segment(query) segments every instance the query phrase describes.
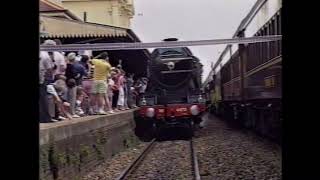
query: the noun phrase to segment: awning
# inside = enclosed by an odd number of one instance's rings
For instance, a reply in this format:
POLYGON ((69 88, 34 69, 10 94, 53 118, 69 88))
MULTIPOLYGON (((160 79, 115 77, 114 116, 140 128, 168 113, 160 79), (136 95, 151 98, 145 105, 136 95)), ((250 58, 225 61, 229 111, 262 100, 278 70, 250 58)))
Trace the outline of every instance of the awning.
POLYGON ((43 16, 40 16, 41 27, 41 31, 44 31, 49 34, 40 34, 41 39, 42 38, 87 38, 108 37, 124 37, 128 35, 127 33, 127 29, 105 25, 98 24, 79 21, 62 18, 53 17, 45 16, 41 15, 43 16))
POLYGON ((56 3, 58 2, 53 2, 49 0, 40 0, 39 3, 39 11, 42 12, 50 11, 65 10, 65 8, 64 8, 59 4, 56 3))

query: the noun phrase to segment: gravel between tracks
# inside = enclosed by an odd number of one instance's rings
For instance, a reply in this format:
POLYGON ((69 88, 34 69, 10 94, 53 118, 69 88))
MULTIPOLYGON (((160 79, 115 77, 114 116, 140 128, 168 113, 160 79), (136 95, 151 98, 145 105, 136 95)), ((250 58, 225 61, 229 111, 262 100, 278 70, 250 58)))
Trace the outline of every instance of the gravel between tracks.
POLYGON ((149 143, 142 143, 135 147, 135 148, 124 151, 116 155, 110 159, 96 167, 95 169, 83 177, 82 176, 82 180, 112 180, 117 178, 120 174, 129 164, 133 162, 136 157, 141 153, 144 148, 149 143))
POLYGON ((133 180, 137 179, 167 180, 189 180, 193 179, 193 176, 191 160, 190 143, 189 141, 178 140, 176 141, 170 141, 158 142, 148 155, 145 158, 137 169, 130 175, 129 175, 128 179, 133 180))
POLYGON ((199 166, 201 178, 202 180, 223 179, 255 179, 259 180, 270 179, 281 179, 281 148, 280 146, 265 139, 259 137, 252 133, 248 133, 243 131, 228 127, 225 122, 209 115, 209 120, 206 121, 206 126, 198 132, 194 141, 195 150, 198 156, 199 166))
MULTIPOLYGON (((194 140, 194 148, 198 158, 201 180, 249 179, 248 180, 256 179, 258 180, 271 179, 281 179, 281 147, 278 145, 254 134, 228 127, 225 122, 210 115, 205 122, 205 127, 196 133, 194 140)), ((148 155, 144 159, 139 167, 127 178, 133 180, 137 179, 168 180, 189 180, 193 179, 189 141, 176 140, 178 141, 170 141, 158 142, 148 155)), ((81 179, 85 180, 111 180, 116 178, 142 151, 148 143, 142 143, 134 149, 127 150, 116 155, 111 159, 100 165, 81 179)))

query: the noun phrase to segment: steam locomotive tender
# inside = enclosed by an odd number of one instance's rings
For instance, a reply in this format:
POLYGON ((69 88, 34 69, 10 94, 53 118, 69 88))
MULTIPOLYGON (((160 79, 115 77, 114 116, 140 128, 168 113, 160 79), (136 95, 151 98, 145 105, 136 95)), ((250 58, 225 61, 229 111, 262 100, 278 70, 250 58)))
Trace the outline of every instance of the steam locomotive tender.
MULTIPOLYGON (((159 48, 154 50, 151 55, 151 61, 148 67, 150 76, 146 94, 140 98, 140 108, 138 117, 136 121, 137 128, 148 135, 161 133, 164 128, 175 128, 179 127, 186 128, 186 136, 192 136, 195 125, 198 125, 201 121, 201 117, 205 109, 205 100, 201 90, 201 81, 202 65, 198 59, 192 53, 187 47, 178 47, 176 48, 159 48)), ((175 41, 178 39, 172 38, 163 41, 175 41)))

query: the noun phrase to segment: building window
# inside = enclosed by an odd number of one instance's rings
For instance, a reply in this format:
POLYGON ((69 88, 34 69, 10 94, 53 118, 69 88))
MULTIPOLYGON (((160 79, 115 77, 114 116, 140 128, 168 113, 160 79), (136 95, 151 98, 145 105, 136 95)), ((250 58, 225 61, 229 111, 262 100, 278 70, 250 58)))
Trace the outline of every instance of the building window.
POLYGON ((83 21, 86 22, 87 22, 87 12, 83 12, 83 21))

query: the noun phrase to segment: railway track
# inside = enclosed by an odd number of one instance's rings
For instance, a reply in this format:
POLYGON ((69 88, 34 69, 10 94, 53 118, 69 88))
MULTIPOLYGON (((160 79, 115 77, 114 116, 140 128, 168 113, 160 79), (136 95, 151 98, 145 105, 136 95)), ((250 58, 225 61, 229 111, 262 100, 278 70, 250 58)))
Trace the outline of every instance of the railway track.
POLYGON ((117 177, 117 180, 140 179, 188 179, 201 180, 200 176, 197 157, 194 148, 192 139, 187 141, 173 141, 157 142, 156 139, 153 139, 136 159, 117 177))

